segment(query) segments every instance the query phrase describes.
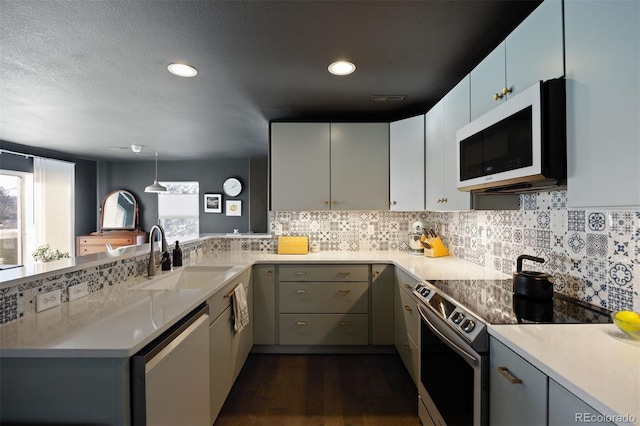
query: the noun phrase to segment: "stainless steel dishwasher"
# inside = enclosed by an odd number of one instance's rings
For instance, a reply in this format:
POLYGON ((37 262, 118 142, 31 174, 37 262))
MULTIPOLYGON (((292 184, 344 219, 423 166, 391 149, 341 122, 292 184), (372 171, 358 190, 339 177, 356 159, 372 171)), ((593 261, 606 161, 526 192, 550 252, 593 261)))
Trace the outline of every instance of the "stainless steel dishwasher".
POLYGON ((133 425, 171 426, 186 425, 192 426, 201 425, 210 425, 209 391, 209 326, 208 305, 202 304, 179 322, 131 358, 131 412, 133 425))

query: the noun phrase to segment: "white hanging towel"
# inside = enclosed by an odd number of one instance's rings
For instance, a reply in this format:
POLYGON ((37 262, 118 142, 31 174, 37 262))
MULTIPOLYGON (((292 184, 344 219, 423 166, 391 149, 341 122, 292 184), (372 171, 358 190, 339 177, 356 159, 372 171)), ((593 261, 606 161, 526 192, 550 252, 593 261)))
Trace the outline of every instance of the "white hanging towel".
POLYGON ((247 300, 245 291, 243 285, 239 284, 234 290, 233 296, 234 322, 234 330, 239 333, 243 328, 249 324, 249 314, 247 300))

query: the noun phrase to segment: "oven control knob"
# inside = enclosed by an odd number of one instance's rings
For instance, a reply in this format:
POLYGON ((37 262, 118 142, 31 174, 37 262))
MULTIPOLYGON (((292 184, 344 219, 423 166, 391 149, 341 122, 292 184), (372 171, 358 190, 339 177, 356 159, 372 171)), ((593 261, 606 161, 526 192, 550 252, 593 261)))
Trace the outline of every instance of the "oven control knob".
POLYGON ((415 286, 415 290, 419 292, 423 286, 423 284, 419 283, 415 286))
POLYGON ((422 294, 422 296, 426 297, 430 292, 430 290, 426 287, 422 289, 420 293, 422 294))
POLYGON ((452 317, 452 321, 456 324, 460 324, 460 323, 464 318, 465 317, 463 313, 459 312, 456 312, 452 317))
POLYGON ((464 332, 469 333, 475 328, 475 325, 474 321, 470 320, 466 320, 461 326, 464 332))

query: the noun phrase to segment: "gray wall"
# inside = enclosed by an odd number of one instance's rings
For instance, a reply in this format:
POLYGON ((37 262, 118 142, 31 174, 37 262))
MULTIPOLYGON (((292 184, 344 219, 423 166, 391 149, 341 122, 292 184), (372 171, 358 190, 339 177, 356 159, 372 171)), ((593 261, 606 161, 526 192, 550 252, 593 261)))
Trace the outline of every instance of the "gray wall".
MULTIPOLYGON (((250 218, 252 216, 250 202, 251 184, 250 159, 235 160, 168 161, 158 160, 158 177, 160 181, 198 181, 200 186, 199 205, 200 233, 226 233, 238 228, 240 232, 266 232, 266 206, 256 205, 255 210, 265 209, 260 213, 253 211, 253 214, 264 217, 264 223, 252 228, 250 218), (243 184, 243 192, 233 199, 242 201, 242 217, 226 217, 224 205, 227 198, 222 191, 222 184, 227 177, 238 177, 243 184), (205 193, 223 194, 223 213, 203 213, 203 197, 205 193)), ((98 203, 94 208, 98 213, 102 198, 111 191, 118 189, 128 190, 135 196, 140 205, 140 228, 147 231, 157 222, 157 195, 143 192, 146 186, 152 184, 155 177, 155 166, 154 159, 147 161, 98 162, 98 203)), ((256 188, 257 191, 262 191, 266 200, 266 186, 262 189, 256 188)), ((267 182, 266 169, 261 181, 267 182)), ((96 213, 96 230, 100 214, 96 213)), ((256 173, 261 173, 263 169, 256 167, 256 173)))

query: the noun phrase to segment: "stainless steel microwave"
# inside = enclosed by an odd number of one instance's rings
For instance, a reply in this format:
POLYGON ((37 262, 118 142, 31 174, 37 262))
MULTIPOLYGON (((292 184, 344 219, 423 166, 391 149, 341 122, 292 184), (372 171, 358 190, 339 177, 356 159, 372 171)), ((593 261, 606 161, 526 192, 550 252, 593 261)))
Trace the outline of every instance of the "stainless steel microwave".
POLYGON ((457 188, 462 191, 487 192, 523 192, 548 189, 564 185, 566 181, 566 105, 565 80, 561 78, 536 83, 522 91, 457 131, 456 135, 457 149, 457 188))

